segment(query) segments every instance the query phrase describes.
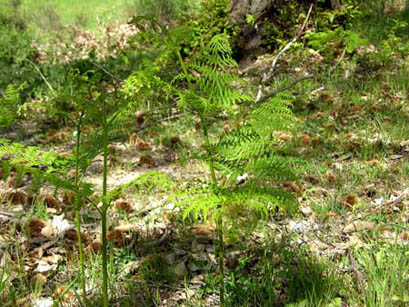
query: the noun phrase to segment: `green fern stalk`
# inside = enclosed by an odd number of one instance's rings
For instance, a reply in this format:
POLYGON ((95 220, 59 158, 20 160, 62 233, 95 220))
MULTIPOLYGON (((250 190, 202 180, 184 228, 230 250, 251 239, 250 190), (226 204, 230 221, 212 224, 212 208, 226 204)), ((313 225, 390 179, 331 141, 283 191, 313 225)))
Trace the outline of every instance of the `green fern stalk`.
MULTIPOLYGON (((107 197, 107 179, 108 167, 107 163, 108 155, 108 126, 106 114, 104 111, 103 125, 103 181, 102 200, 101 217, 102 239, 102 260, 103 282, 102 290, 103 294, 103 306, 108 307, 108 273, 107 248, 107 212, 109 207, 109 203, 107 197)), ((104 110, 106 109, 106 101, 103 102, 104 106, 104 110)))
POLYGON ((83 248, 81 233, 81 223, 80 212, 82 199, 80 194, 79 183, 80 154, 81 134, 82 124, 82 120, 84 115, 82 111, 78 120, 77 129, 76 141, 75 166, 75 185, 78 189, 75 195, 75 217, 77 236, 77 240, 79 252, 80 274, 81 285, 83 301, 86 305, 87 300, 86 293, 85 268, 83 248))
MULTIPOLYGON (((223 220, 221 214, 216 222, 216 229, 218 240, 217 248, 217 252, 219 263, 219 286, 220 306, 224 307, 225 303, 224 295, 225 297, 224 272, 224 250, 223 227, 223 220)), ((198 111, 198 115, 200 119, 202 130, 202 134, 205 142, 205 146, 207 154, 208 159, 208 165, 210 170, 212 182, 212 187, 213 193, 217 194, 218 188, 218 183, 215 171, 214 163, 213 154, 211 150, 211 144, 209 138, 208 132, 208 128, 205 116, 202 112, 198 111)), ((180 49, 175 49, 179 62, 188 82, 189 89, 191 92, 195 92, 195 89, 191 81, 190 75, 180 53, 180 49)), ((221 209, 221 205, 218 205, 217 209, 220 210, 221 209)))

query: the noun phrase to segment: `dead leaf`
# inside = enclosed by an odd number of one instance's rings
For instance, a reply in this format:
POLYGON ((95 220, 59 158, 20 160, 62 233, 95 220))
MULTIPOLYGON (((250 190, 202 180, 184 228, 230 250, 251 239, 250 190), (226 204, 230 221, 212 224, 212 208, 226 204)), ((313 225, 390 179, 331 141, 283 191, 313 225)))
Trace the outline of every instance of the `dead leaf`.
POLYGON ((31 235, 31 236, 36 237, 40 236, 42 232, 42 231, 47 225, 47 223, 41 220, 36 218, 32 218, 28 224, 28 229, 31 235))
POLYGON ((312 144, 312 142, 311 138, 308 134, 304 134, 303 137, 302 141, 304 145, 308 146, 312 144))
POLYGON ((58 200, 56 198, 49 194, 48 194, 46 195, 45 195, 43 200, 45 205, 50 208, 53 208, 58 210, 60 207, 58 200))
POLYGON ((330 173, 327 173, 328 182, 330 183, 334 183, 336 178, 335 179, 335 175, 334 174, 329 172, 330 173))
POLYGON ((7 196, 7 200, 11 202, 11 203, 15 205, 18 204, 24 205, 26 202, 26 194, 22 191, 17 190, 13 191, 10 191, 7 196))
POLYGON ((369 162, 370 167, 371 166, 375 166, 379 164, 379 160, 375 159, 371 160, 369 162))
POLYGON ((393 155, 392 154, 389 158, 391 159, 389 160, 397 160, 403 158, 403 155, 397 154, 393 155))
POLYGON ((139 160, 139 164, 141 165, 156 166, 156 162, 152 156, 148 154, 141 156, 139 160))
POLYGON ((355 194, 351 193, 352 194, 348 194, 345 200, 345 201, 348 205, 353 206, 359 203, 359 200, 355 194))
POLYGON ((124 200, 117 200, 115 203, 115 207, 123 211, 128 212, 128 213, 133 211, 133 207, 131 202, 124 200))
POLYGON ((41 234, 49 238, 55 238, 61 235, 67 231, 67 230, 75 228, 70 223, 68 220, 64 219, 64 214, 61 215, 57 215, 53 216, 53 220, 47 226, 42 229, 41 234))
POLYGON ((357 232, 365 230, 370 230, 374 229, 375 225, 371 222, 365 221, 355 221, 355 222, 348 224, 342 231, 345 233, 350 233, 357 232))

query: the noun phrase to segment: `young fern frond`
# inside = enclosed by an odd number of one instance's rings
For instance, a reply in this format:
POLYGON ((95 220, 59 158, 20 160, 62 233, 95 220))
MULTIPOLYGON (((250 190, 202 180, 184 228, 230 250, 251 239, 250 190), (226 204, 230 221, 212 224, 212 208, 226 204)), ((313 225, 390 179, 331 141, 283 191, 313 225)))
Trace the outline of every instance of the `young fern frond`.
POLYGON ((16 87, 10 84, 5 89, 3 97, 0 97, 0 105, 2 112, 0 115, 0 127, 7 127, 11 125, 17 116, 17 112, 18 106, 20 102, 20 93, 26 84, 16 87))
POLYGON ((25 174, 31 174, 33 177, 33 185, 36 190, 42 182, 46 182, 58 189, 68 190, 81 193, 85 197, 86 197, 92 194, 92 188, 87 184, 82 184, 78 187, 68 179, 64 179, 64 174, 66 174, 68 167, 72 161, 59 157, 57 153, 53 152, 44 152, 35 147, 25 147, 24 145, 17 143, 12 143, 9 141, 4 139, 0 139, 0 158, 4 159, 1 163, 4 179, 9 175, 12 169, 16 169, 18 177, 22 177, 25 174))
MULTIPOLYGON (((268 217, 268 205, 277 206, 288 212, 292 212, 295 204, 294 199, 291 195, 270 186, 276 182, 295 179, 290 160, 277 154, 283 147, 283 143, 274 133, 278 131, 285 131, 291 128, 293 119, 291 108, 292 96, 285 92, 277 95, 268 101, 256 106, 243 121, 241 127, 221 136, 219 141, 208 146, 208 153, 205 158, 225 180, 225 184, 219 183, 216 191, 212 185, 205 189, 194 190, 179 195, 180 204, 185 208, 184 217, 193 216, 194 219, 210 219, 215 221, 222 216, 224 224, 228 227, 232 225, 226 216, 249 210, 259 217, 268 217), (236 177, 244 173, 248 174, 247 183, 243 186, 235 186, 236 177)), ((188 72, 181 73, 176 79, 180 80, 184 78, 190 82, 191 86, 187 89, 177 90, 180 106, 193 108, 203 118, 211 114, 224 111, 232 112, 237 105, 246 101, 252 101, 251 96, 241 93, 234 88, 243 81, 233 72, 237 71, 237 65, 232 58, 232 54, 227 37, 223 35, 218 35, 212 39, 209 45, 196 57, 187 64, 188 72)))
POLYGON ((187 64, 187 71, 177 76, 176 80, 186 79, 192 86, 187 89, 175 91, 179 99, 179 106, 183 108, 186 107, 192 107, 195 111, 203 116, 224 111, 231 112, 233 106, 241 102, 251 100, 250 96, 241 93, 233 89, 233 83, 242 83, 235 73, 238 69, 237 63, 232 58, 232 51, 228 39, 226 35, 221 34, 214 37, 210 42, 208 46, 203 47, 200 54, 187 64))

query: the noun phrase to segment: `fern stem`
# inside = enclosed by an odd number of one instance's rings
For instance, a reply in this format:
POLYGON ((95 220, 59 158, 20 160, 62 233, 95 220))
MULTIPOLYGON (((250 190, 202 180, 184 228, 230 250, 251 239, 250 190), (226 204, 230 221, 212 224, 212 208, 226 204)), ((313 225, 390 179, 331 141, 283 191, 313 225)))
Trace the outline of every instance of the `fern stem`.
POLYGON ((211 146, 208 133, 208 129, 206 121, 203 115, 204 114, 199 113, 200 120, 201 122, 202 130, 205 142, 205 145, 207 153, 211 175, 212 183, 214 192, 216 192, 218 184, 214 168, 214 163, 213 156, 211 150, 211 146))
POLYGON ((76 151, 76 155, 75 178, 75 185, 77 190, 75 194, 75 215, 77 235, 78 246, 79 252, 80 272, 82 295, 85 305, 87 300, 86 297, 86 290, 85 273, 85 269, 83 249, 81 233, 81 221, 80 217, 81 199, 79 188, 79 161, 80 153, 81 129, 82 123, 83 113, 81 113, 77 126, 76 151))
MULTIPOLYGON (((223 223, 222 216, 219 216, 216 223, 216 229, 218 240, 218 249, 217 253, 219 260, 219 284, 220 306, 224 307, 225 303, 224 296, 225 291, 224 278, 224 250, 223 227, 223 223)), ((214 162, 210 141, 208 133, 208 129, 206 121, 203 115, 199 112, 200 119, 208 158, 208 163, 211 174, 212 184, 213 193, 218 194, 218 183, 217 178, 215 173, 214 162)), ((217 209, 221 211, 221 205, 218 205, 217 209)))
MULTIPOLYGON (((220 306, 225 306, 224 292, 225 294, 224 275, 224 250, 223 227, 223 221, 221 215, 216 222, 216 229, 218 240, 218 249, 217 253, 219 260, 219 284, 220 306)), ((217 178, 215 173, 214 162, 210 141, 208 133, 208 129, 206 121, 204 114, 200 111, 196 110, 199 116, 202 128, 202 131, 205 143, 206 150, 208 158, 208 163, 211 175, 213 193, 218 194, 218 183, 217 178)), ((195 92, 195 89, 191 81, 191 77, 180 53, 180 51, 174 44, 172 39, 168 36, 172 42, 174 46, 178 60, 185 75, 187 80, 189 89, 191 92, 195 92)), ((217 209, 220 210, 221 208, 220 204, 217 209)))
POLYGON ((107 261, 107 237, 106 239, 107 233, 107 210, 103 210, 101 215, 102 237, 102 256, 103 278, 103 283, 102 287, 103 295, 103 305, 104 307, 108 307, 108 282, 107 261))
MULTIPOLYGON (((102 233, 102 260, 103 282, 102 288, 103 296, 103 306, 108 307, 108 286, 107 253, 107 212, 109 204, 107 200, 107 175, 108 167, 107 163, 108 153, 108 128, 109 126, 107 122, 106 113, 104 112, 104 116, 103 137, 103 172, 102 195, 101 223, 102 233)), ((106 103, 104 100, 104 111, 105 111, 106 107, 106 103)))
POLYGON ((223 228, 223 221, 221 215, 218 219, 216 227, 217 227, 218 243, 218 247, 219 269, 219 290, 220 302, 220 306, 225 306, 224 293, 225 295, 224 274, 224 249, 223 228))

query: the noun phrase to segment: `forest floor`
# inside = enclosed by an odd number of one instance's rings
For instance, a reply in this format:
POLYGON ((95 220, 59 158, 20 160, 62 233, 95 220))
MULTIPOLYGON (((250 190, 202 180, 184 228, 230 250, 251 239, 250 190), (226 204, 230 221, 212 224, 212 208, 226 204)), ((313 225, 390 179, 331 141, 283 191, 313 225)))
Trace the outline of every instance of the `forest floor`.
MULTIPOLYGON (((298 196, 299 212, 290 217, 277 215, 267 221, 260 221, 256 231, 245 240, 233 241, 226 246, 226 287, 229 303, 240 306, 409 306, 409 59, 391 55, 386 62, 358 61, 350 55, 340 52, 329 61, 318 52, 304 49, 298 52, 290 52, 281 59, 275 75, 276 84, 270 90, 308 73, 314 76, 299 83, 290 90, 296 97, 292 107, 296 118, 294 133, 281 137, 288 145, 289 155, 300 161, 295 165, 299 179, 295 182, 284 182, 282 187, 298 196)), ((166 128, 145 129, 111 145, 108 188, 112 189, 150 171, 164 172, 174 182, 168 189, 147 185, 125 193, 113 203, 109 213, 109 236, 112 242, 109 265, 112 306, 218 306, 216 259, 213 245, 215 234, 212 224, 189 224, 181 219, 179 209, 168 199, 173 191, 203 184, 210 176, 204 163, 184 161, 190 148, 197 147, 198 131, 187 128, 194 118, 182 118, 167 122, 166 128)), ((0 276, 0 291, 7 280, 14 280, 17 291, 14 295, 18 306, 48 306, 58 299, 61 306, 78 306, 78 269, 74 220, 70 195, 61 194, 49 187, 43 187, 33 203, 27 185, 32 178, 11 176, 0 182, 0 266, 4 268, 0 276)), ((100 220, 94 207, 82 208, 86 263, 87 289, 90 300, 86 306, 100 306, 100 220)), ((2 133, 0 137, 31 145, 66 156, 71 155, 74 142, 72 129, 67 127, 56 130, 34 124, 26 126, 21 125, 2 133)), ((249 66, 242 67, 242 73, 250 82, 270 68, 274 57, 265 54, 249 66)), ((101 187, 102 157, 97 157, 86 173, 85 181, 101 187)), ((358 51, 369 55, 383 51, 375 44, 358 51)), ((228 121, 218 123, 216 129, 224 129, 228 121)), ((73 178, 70 171, 66 178, 73 178)))

